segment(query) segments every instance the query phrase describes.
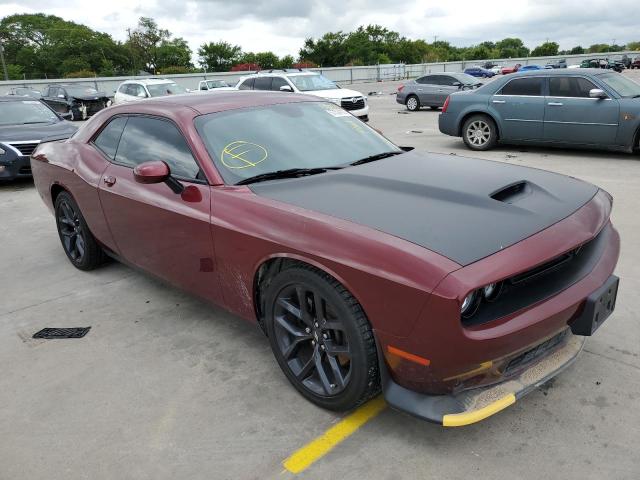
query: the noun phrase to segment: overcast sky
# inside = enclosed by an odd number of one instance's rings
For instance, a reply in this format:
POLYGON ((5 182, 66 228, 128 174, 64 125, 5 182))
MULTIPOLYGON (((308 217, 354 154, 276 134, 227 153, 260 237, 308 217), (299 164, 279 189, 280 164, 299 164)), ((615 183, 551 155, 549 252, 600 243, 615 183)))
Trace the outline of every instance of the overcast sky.
POLYGON ((295 58, 306 36, 317 37, 328 31, 350 31, 361 25, 377 23, 412 39, 422 38, 430 42, 436 37, 458 46, 466 46, 486 40, 497 40, 507 37, 520 37, 530 49, 548 39, 558 41, 562 50, 578 45, 587 46, 594 43, 624 43, 640 40, 638 25, 638 0, 447 0, 405 0, 401 2, 385 0, 242 0, 157 1, 119 0, 97 1, 63 0, 0 0, 0 17, 12 14, 42 12, 59 16, 110 34, 117 40, 126 40, 126 28, 135 26, 139 16, 152 16, 162 27, 187 40, 195 53, 202 42, 223 40, 239 45, 246 51, 272 51, 279 55, 292 54, 295 58))

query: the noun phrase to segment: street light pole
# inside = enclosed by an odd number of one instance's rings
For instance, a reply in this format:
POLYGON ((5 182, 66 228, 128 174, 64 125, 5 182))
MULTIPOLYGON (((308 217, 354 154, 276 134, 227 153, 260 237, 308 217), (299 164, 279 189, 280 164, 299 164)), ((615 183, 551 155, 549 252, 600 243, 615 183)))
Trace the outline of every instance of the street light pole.
POLYGON ((4 76, 4 80, 7 81, 9 80, 8 72, 4 56, 4 49, 1 38, 0 40, 0 61, 2 64, 4 76))

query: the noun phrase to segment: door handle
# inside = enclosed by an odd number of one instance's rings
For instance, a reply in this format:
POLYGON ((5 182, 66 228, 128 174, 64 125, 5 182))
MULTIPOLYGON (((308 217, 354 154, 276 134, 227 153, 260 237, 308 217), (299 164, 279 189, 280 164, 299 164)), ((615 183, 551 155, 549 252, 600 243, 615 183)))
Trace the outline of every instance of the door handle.
POLYGON ((504 104, 507 102, 504 100, 493 100, 492 103, 497 104, 504 104))
POLYGON ((103 178, 103 182, 109 187, 113 186, 116 182, 116 178, 112 176, 107 176, 103 178))
POLYGON ((563 103, 559 102, 549 102, 548 105, 551 106, 563 106, 563 103))

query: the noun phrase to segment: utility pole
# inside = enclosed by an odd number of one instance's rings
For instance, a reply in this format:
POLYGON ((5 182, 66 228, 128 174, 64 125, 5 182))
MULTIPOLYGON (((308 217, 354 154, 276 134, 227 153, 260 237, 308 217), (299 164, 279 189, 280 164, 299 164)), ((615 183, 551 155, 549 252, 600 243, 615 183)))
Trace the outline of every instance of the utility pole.
POLYGON ((2 64, 4 76, 4 80, 7 81, 9 80, 8 72, 7 67, 5 61, 4 53, 4 49, 1 38, 0 40, 0 61, 2 64))

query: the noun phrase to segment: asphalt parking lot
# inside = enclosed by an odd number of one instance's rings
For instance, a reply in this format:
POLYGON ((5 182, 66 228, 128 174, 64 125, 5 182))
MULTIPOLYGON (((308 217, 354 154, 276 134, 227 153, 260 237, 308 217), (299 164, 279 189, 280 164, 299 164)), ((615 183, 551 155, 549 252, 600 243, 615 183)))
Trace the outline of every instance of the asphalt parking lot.
MULTIPOLYGON (((0 185, 0 299, 0 479, 253 479, 294 477, 282 466, 282 461, 345 417, 316 408, 296 393, 278 367, 265 338, 254 326, 116 262, 89 273, 78 271, 67 261, 59 242, 53 219, 29 180, 0 185), (31 339, 32 333, 49 326, 92 326, 84 339, 51 341, 31 339)), ((621 282, 616 311, 589 342, 579 360, 549 383, 506 410, 478 424, 452 430, 425 423, 386 408, 298 476, 305 478, 495 479, 499 478, 640 479, 640 460, 637 453, 640 438, 640 325, 635 308, 640 292, 640 157, 615 153, 502 146, 490 152, 474 153, 465 148, 461 139, 444 136, 437 129, 438 112, 427 110, 409 113, 391 96, 399 82, 353 85, 362 92, 381 91, 382 95, 370 96, 371 124, 399 145, 415 146, 419 151, 483 158, 551 170, 598 184, 614 196, 613 220, 622 237, 622 250, 617 272, 621 282)))

